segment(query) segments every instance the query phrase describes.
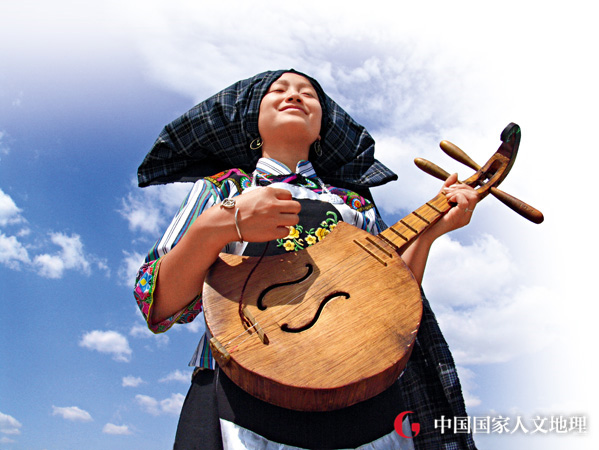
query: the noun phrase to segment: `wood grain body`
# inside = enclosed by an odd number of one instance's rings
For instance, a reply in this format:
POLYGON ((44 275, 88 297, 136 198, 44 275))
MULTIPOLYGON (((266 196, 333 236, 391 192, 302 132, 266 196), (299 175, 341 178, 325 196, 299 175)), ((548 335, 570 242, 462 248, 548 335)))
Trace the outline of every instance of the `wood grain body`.
MULTIPOLYGON (((381 393, 397 379, 409 359, 422 315, 420 289, 411 272, 399 256, 409 245, 453 207, 442 193, 376 236, 341 222, 325 240, 302 251, 262 259, 221 254, 208 275, 203 290, 203 302, 207 328, 216 341, 213 353, 223 371, 240 387, 261 400, 287 408, 304 411, 329 411, 352 405, 381 393), (246 309, 243 316, 255 321, 256 325, 246 329, 240 314, 240 300, 246 309)), ((511 122, 501 133, 501 145, 489 161, 463 183, 475 188, 480 198, 484 197, 507 176, 514 162, 520 142, 520 127, 511 122)), ((437 173, 436 167, 423 163, 424 170, 437 173)))
POLYGON ((419 286, 393 247, 383 240, 341 222, 325 240, 302 251, 263 258, 252 273, 243 296, 243 301, 266 335, 269 343, 263 343, 255 332, 246 332, 239 315, 239 302, 244 284, 260 258, 221 254, 207 278, 203 292, 205 315, 208 330, 230 353, 231 359, 220 368, 240 387, 256 397, 273 404, 291 409, 307 411, 328 411, 348 406, 372 397, 383 391, 395 381, 407 363, 421 318, 422 308, 419 286), (286 327, 301 328, 313 323, 311 327, 299 332, 282 331, 286 327), (266 291, 263 300, 266 310, 259 309, 258 302, 261 294, 266 291), (298 283, 280 286, 280 284, 301 279, 298 283))

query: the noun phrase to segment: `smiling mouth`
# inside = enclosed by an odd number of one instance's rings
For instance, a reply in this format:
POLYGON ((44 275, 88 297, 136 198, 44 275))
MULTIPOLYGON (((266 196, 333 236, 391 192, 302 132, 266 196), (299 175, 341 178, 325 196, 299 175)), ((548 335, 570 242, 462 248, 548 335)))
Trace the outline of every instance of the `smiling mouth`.
POLYGON ((279 111, 295 110, 300 111, 305 114, 306 114, 306 110, 305 112, 301 107, 293 106, 287 106, 283 108, 279 111))

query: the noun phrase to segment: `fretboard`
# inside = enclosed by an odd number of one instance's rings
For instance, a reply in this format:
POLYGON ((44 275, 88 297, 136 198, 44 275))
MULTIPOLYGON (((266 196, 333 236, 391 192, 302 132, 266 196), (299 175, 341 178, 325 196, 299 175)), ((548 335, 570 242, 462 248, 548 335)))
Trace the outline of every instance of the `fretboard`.
POLYGON ((446 199, 445 195, 441 193, 434 198, 405 217, 392 226, 380 233, 378 236, 394 246, 400 254, 422 233, 427 229, 446 213, 452 206, 446 199))

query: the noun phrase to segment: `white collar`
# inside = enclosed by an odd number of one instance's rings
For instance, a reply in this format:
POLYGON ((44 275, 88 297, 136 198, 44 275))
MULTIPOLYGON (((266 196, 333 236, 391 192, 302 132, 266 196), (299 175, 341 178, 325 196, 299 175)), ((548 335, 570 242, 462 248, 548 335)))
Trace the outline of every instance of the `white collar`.
MULTIPOLYGON (((286 165, 276 160, 269 158, 263 157, 258 160, 256 167, 256 170, 259 174, 282 175, 293 173, 286 165)), ((316 173, 311 163, 306 160, 300 160, 297 165, 294 173, 298 173, 307 178, 317 178, 316 173)))

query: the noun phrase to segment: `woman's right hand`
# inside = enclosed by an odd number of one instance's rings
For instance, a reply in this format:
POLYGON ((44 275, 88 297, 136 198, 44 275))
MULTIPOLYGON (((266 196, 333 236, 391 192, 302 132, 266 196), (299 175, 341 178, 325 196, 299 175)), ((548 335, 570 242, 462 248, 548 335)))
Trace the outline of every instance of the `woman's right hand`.
MULTIPOLYGON (((292 198, 291 193, 284 189, 269 187, 262 187, 235 197, 236 206, 239 210, 237 219, 240 232, 244 240, 248 242, 263 242, 283 238, 288 235, 289 231, 287 227, 297 225, 299 221, 300 203, 292 198)), ((233 208, 230 212, 233 217, 233 225, 235 212, 233 208)), ((237 230, 233 229, 237 237, 233 240, 238 240, 237 230)))

